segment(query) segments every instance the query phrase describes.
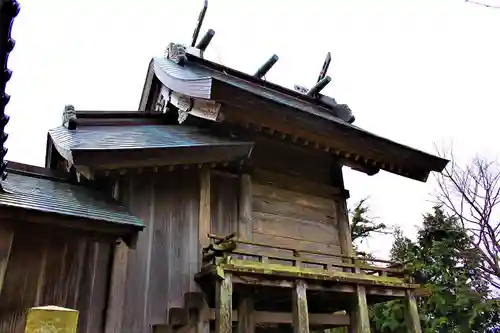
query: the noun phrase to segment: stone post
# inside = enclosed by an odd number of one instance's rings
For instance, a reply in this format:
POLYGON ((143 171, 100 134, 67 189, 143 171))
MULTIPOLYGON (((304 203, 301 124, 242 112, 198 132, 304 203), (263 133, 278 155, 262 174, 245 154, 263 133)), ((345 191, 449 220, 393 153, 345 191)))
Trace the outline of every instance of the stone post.
POLYGON ((25 333, 77 333, 78 312, 77 310, 69 309, 56 306, 43 306, 41 307, 34 307, 29 310, 26 323, 25 333))

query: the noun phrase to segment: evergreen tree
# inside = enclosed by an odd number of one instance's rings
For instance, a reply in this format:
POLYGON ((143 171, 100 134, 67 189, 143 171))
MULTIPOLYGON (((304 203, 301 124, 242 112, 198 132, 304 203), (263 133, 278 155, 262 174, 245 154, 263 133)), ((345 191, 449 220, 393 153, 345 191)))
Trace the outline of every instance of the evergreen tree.
MULTIPOLYGON (((435 207, 432 214, 426 214, 416 242, 404 237, 400 230, 396 230, 394 243, 391 252, 391 260, 410 262, 410 270, 416 282, 421 284, 429 290, 431 296, 419 298, 419 308, 423 332, 428 333, 472 333, 493 332, 492 329, 500 323, 498 303, 490 299, 490 293, 488 281, 482 277, 477 254, 474 249, 470 247, 469 237, 457 222, 456 218, 446 216, 440 207, 435 207)), ((371 312, 374 331, 378 333, 401 333, 406 332, 403 315, 403 305, 401 301, 390 301, 373 307, 371 312)))

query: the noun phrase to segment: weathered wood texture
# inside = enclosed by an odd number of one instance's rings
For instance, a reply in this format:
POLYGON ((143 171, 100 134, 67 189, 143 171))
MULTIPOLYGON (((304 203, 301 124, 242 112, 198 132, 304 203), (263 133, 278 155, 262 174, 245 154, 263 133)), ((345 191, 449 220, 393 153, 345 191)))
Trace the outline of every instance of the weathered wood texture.
POLYGON ((295 287, 293 291, 292 298, 293 328, 293 333, 309 333, 309 317, 307 299, 306 291, 307 289, 306 283, 304 281, 298 280, 295 287))
POLYGON ((321 191, 327 187, 318 183, 316 190, 313 186, 303 186, 305 182, 297 177, 286 177, 273 173, 255 171, 259 177, 255 177, 252 185, 253 199, 252 205, 253 209, 253 241, 294 248, 301 250, 311 250, 329 253, 340 253, 339 240, 335 202, 332 197, 328 198, 321 191))
POLYGON ((405 306, 405 318, 406 324, 410 333, 422 333, 420 321, 417 304, 415 297, 412 291, 406 289, 405 306))
POLYGON ((232 304, 233 292, 232 277, 230 273, 226 273, 223 279, 218 282, 217 280, 215 294, 216 292, 216 304, 215 333, 232 333, 232 317, 233 311, 232 304))
POLYGON ((168 309, 172 307, 182 307, 184 293, 196 290, 194 275, 198 270, 199 252, 199 232, 198 228, 199 214, 200 188, 199 169, 167 172, 145 172, 137 174, 124 175, 120 182, 120 201, 134 214, 143 220, 147 228, 139 234, 136 251, 129 251, 122 324, 120 333, 149 333, 152 325, 165 323, 168 309))
POLYGON ((238 206, 239 190, 240 186, 238 178, 232 176, 219 173, 212 173, 211 182, 211 233, 222 235, 227 235, 238 230, 238 206))
MULTIPOLYGON (((92 239, 84 232, 80 232, 44 225, 33 225, 25 223, 15 223, 12 230, 2 229, 0 233, 13 232, 13 238, 8 259, 5 263, 5 274, 0 299, 0 332, 19 333, 24 333, 26 313, 29 308, 47 304, 76 309, 80 312, 78 333, 101 332, 104 324, 111 244, 107 241, 92 239)), ((0 248, 7 248, 5 242, 9 242, 11 238, 4 234, 0 236, 1 241, 0 248)))

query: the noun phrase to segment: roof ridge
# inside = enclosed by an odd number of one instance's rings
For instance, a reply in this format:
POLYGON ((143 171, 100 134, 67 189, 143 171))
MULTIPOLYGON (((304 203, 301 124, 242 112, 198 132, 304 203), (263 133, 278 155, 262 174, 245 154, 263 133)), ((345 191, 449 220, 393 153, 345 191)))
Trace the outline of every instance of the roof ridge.
POLYGON ((70 173, 63 172, 43 167, 17 162, 9 161, 7 169, 9 173, 14 174, 36 178, 45 179, 55 181, 64 182, 77 185, 72 181, 70 173))

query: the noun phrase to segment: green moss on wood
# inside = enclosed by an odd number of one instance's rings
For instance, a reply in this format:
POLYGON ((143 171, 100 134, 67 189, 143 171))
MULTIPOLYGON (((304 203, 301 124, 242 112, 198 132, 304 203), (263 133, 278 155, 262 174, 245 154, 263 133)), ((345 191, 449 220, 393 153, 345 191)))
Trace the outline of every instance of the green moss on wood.
POLYGON ((299 278, 322 280, 328 280, 351 283, 357 283, 398 288, 411 289, 420 287, 414 284, 410 284, 399 278, 384 276, 376 276, 360 273, 354 273, 338 271, 328 271, 320 269, 289 266, 251 261, 237 260, 232 258, 225 263, 222 262, 218 265, 225 270, 240 273, 248 273, 270 275, 278 275, 299 278))

